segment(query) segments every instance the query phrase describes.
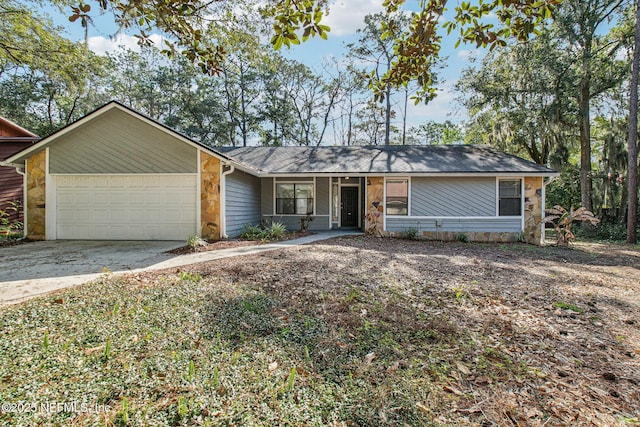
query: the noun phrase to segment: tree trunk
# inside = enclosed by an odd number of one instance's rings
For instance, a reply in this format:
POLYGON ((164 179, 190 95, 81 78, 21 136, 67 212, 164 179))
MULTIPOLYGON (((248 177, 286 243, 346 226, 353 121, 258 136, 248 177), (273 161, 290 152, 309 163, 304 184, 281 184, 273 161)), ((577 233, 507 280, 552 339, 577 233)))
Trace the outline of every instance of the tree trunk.
POLYGON ((391 88, 388 84, 387 87, 385 97, 386 104, 385 115, 385 130, 384 145, 390 145, 390 134, 391 112, 391 101, 390 96, 391 92, 391 88))
POLYGON ((404 110, 403 119, 402 140, 402 145, 406 145, 406 136, 407 116, 407 110, 408 104, 409 92, 408 88, 405 89, 404 110))
POLYGON ((636 17, 634 43, 634 50, 632 68, 632 74, 630 92, 629 122, 628 139, 628 205, 627 228, 627 242, 634 244, 637 242, 636 229, 638 197, 638 153, 637 149, 638 127, 638 85, 640 58, 640 7, 636 6, 636 17))
POLYGON ((591 158, 590 127, 590 82, 588 76, 583 76, 580 81, 579 108, 579 127, 580 149, 580 173, 581 195, 581 205, 591 212, 593 211, 592 196, 591 158))

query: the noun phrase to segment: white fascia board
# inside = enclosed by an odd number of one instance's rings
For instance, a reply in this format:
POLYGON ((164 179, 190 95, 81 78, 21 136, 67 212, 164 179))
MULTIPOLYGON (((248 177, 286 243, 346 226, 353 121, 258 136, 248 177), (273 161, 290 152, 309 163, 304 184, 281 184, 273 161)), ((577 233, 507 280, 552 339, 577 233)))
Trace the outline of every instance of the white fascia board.
POLYGON ((95 118, 96 117, 116 107, 116 103, 111 102, 86 116, 69 125, 49 136, 41 140, 37 143, 26 149, 19 152, 5 160, 7 163, 14 162, 18 159, 28 157, 32 153, 40 150, 64 135, 70 132, 95 118))
POLYGON ((270 173, 257 173, 254 171, 249 173, 257 177, 266 178, 312 177, 377 177, 393 178, 422 177, 481 177, 492 178, 497 177, 501 178, 516 177, 546 177, 559 176, 558 172, 540 173, 524 173, 520 172, 516 173, 451 173, 409 173, 405 172, 391 173, 326 173, 280 173, 276 174, 270 173))
POLYGON ((111 102, 96 110, 73 123, 63 128, 57 132, 39 141, 39 142, 24 150, 19 152, 5 160, 6 163, 12 163, 19 159, 23 159, 29 156, 32 152, 38 151, 81 126, 91 121, 97 117, 113 109, 116 109, 142 121, 151 126, 195 148, 206 152, 223 162, 227 162, 231 160, 207 147, 194 142, 182 135, 146 117, 115 102, 111 102))

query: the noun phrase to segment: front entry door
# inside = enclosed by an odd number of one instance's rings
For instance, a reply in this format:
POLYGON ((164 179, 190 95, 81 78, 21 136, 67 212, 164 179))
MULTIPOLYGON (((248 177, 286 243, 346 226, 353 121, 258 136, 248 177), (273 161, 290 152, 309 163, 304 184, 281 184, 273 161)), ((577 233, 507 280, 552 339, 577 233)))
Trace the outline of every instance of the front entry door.
POLYGON ((341 227, 358 227, 358 187, 341 187, 341 227))

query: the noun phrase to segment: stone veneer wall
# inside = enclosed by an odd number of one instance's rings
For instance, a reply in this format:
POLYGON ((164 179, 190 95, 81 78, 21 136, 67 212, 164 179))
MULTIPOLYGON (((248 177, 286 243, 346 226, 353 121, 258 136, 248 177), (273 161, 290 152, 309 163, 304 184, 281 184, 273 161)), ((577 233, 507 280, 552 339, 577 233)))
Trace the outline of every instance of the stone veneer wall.
POLYGON ((367 177, 367 192, 365 230, 366 234, 381 236, 385 235, 383 218, 384 210, 384 177, 367 177))
POLYGON ((538 245, 542 244, 541 219, 542 221, 542 199, 543 177, 525 177, 524 182, 524 238, 527 243, 538 245))
POLYGON ((34 240, 44 240, 46 236, 46 151, 44 150, 27 159, 26 175, 27 199, 26 204, 27 226, 27 238, 34 240))
MULTIPOLYGON (((520 233, 506 232, 454 232, 432 231, 424 231, 416 238, 420 240, 437 241, 459 241, 462 239, 466 239, 470 242, 497 243, 506 243, 519 241, 520 233)), ((404 237, 402 232, 393 232, 389 233, 393 237, 404 237)))
POLYGON ((220 160, 206 153, 201 152, 201 237, 207 239, 220 239, 221 235, 220 228, 220 187, 221 167, 220 160))

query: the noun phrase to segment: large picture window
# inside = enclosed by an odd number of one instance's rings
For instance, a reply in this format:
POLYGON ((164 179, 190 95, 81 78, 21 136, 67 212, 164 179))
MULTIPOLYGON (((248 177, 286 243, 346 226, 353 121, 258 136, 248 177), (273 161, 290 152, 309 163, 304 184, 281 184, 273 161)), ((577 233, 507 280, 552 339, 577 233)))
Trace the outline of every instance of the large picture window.
POLYGON ((306 184, 290 183, 285 184, 276 184, 276 214, 307 215, 313 214, 313 184, 305 183, 306 184))
POLYGON ((499 216, 520 216, 521 214, 522 201, 521 188, 521 180, 499 180, 499 216))
POLYGON ((408 215, 408 179, 388 179, 386 182, 386 215, 408 215))

